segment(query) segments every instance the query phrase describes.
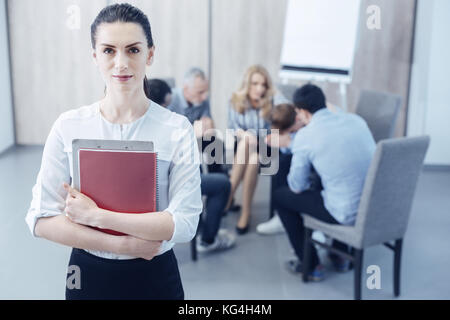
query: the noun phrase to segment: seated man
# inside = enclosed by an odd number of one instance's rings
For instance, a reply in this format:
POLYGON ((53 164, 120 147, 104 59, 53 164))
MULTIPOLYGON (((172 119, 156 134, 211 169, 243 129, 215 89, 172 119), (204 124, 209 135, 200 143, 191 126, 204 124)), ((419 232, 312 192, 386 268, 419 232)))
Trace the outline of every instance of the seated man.
MULTIPOLYGON (((304 232, 303 220, 300 213, 308 214, 327 223, 350 225, 354 224, 365 179, 375 148, 375 143, 365 121, 357 115, 343 112, 332 112, 326 108, 325 96, 319 87, 309 84, 297 90, 294 95, 294 103, 298 114, 305 127, 298 131, 290 145, 292 156, 291 165, 287 180, 289 186, 281 187, 275 191, 274 199, 276 208, 283 225, 287 232, 289 240, 298 258, 288 261, 287 266, 290 271, 296 273, 302 273, 303 242, 304 232), (314 167, 323 184, 323 190, 310 190, 310 172, 314 167)), ((309 275, 310 280, 319 281, 323 279, 324 273, 314 246, 311 251, 311 262, 313 271, 309 275)), ((334 240, 333 247, 346 251, 348 246, 334 240)), ((345 270, 342 266, 344 260, 333 257, 336 266, 345 270)))
POLYGON ((217 173, 210 173, 206 174, 201 174, 201 194, 207 196, 206 205, 206 216, 202 217, 201 228, 200 226, 201 234, 200 241, 197 245, 197 251, 201 253, 224 250, 231 248, 235 245, 235 237, 232 233, 225 229, 219 229, 225 206, 226 206, 231 188, 231 185, 228 178, 225 174, 217 173))
MULTIPOLYGON (((214 123, 211 117, 210 109, 210 105, 208 97, 209 85, 205 73, 200 69, 195 67, 188 70, 188 71, 185 75, 183 87, 181 88, 175 88, 173 91, 173 97, 168 109, 179 114, 186 116, 193 125, 196 136, 201 142, 202 151, 211 143, 214 141, 214 137, 204 140, 207 133, 207 130, 214 129, 214 123)), ((208 172, 222 172, 221 164, 213 163, 208 166, 208 172)))
MULTIPOLYGON (((197 243, 197 250, 201 253, 224 250, 231 248, 235 245, 235 238, 232 233, 224 229, 219 229, 224 210, 229 196, 231 186, 228 178, 225 174, 217 173, 201 173, 201 191, 202 195, 207 197, 206 204, 206 215, 202 217, 200 242, 197 243)), ((151 100, 163 106, 170 105, 171 96, 166 88, 171 89, 163 80, 154 79, 148 81, 149 88, 150 92, 151 100), (164 104, 160 103, 164 100, 164 104)))
MULTIPOLYGON (((282 186, 287 186, 287 177, 290 167, 292 154, 289 148, 287 147, 294 138, 297 131, 304 127, 299 115, 292 104, 287 103, 278 105, 274 108, 271 114, 271 129, 279 129, 278 140, 278 145, 274 147, 280 147, 279 162, 279 169, 272 179, 272 190, 282 186)), ((272 235, 285 232, 285 230, 277 214, 273 214, 275 215, 268 221, 259 224, 256 229, 257 232, 262 235, 272 235)), ((310 190, 321 190, 322 188, 320 178, 312 166, 309 180, 310 178, 310 190)), ((327 108, 333 112, 341 112, 342 110, 338 107, 326 101, 327 108)), ((270 134, 266 139, 266 143, 271 146, 273 146, 273 134, 270 134)), ((274 197, 272 193, 270 197, 274 197)))
MULTIPOLYGON (((284 140, 293 138, 298 130, 304 126, 297 114, 293 105, 288 103, 284 103, 275 106, 270 115, 271 129, 275 129, 279 130, 279 136, 280 144, 285 145, 284 140)), ((283 186, 287 186, 287 176, 289 171, 292 155, 289 149, 285 147, 281 147, 279 157, 279 168, 277 173, 273 176, 271 181, 273 190, 283 186)), ((259 224, 255 230, 260 234, 265 235, 269 235, 286 232, 276 212, 273 217, 269 221, 259 224)), ((272 135, 269 135, 266 140, 267 145, 271 145, 271 141, 272 135)))
POLYGON ((171 98, 172 92, 170 86, 164 81, 160 79, 149 79, 151 80, 147 80, 147 86, 149 93, 149 98, 156 103, 164 107, 169 107, 167 106, 171 103, 172 97, 171 98))

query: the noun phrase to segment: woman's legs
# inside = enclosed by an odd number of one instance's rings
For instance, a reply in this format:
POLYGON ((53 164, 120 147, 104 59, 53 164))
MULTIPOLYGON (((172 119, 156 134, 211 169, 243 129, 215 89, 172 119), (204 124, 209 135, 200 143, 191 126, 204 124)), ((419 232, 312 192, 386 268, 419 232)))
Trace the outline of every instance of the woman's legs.
POLYGON ((244 176, 243 189, 243 202, 241 215, 237 224, 238 228, 245 228, 248 224, 250 218, 251 212, 251 206, 255 189, 257 184, 258 172, 259 165, 258 164, 258 152, 252 152, 249 157, 249 161, 246 168, 244 176))
POLYGON ((248 139, 241 139, 238 143, 230 178, 231 188, 230 194, 227 205, 225 210, 228 210, 231 205, 232 200, 238 187, 244 176, 244 175, 248 161, 248 152, 245 151, 248 149, 248 139))
POLYGON ((238 228, 245 228, 248 224, 251 213, 251 206, 254 193, 256 186, 258 174, 259 162, 257 148, 257 142, 256 137, 249 135, 245 135, 238 143, 236 152, 235 161, 233 165, 230 181, 231 183, 231 190, 227 208, 230 206, 235 193, 241 181, 243 180, 243 203, 241 215, 237 224, 238 228))

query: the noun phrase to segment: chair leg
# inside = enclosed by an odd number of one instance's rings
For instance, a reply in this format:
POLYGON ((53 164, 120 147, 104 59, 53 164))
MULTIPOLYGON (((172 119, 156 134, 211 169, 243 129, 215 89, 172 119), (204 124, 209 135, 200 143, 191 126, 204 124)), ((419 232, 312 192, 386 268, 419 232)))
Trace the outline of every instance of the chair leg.
POLYGON ((197 261, 197 246, 196 248, 197 241, 197 237, 199 233, 202 226, 203 213, 201 213, 199 219, 199 223, 197 227, 196 233, 191 241, 191 258, 193 261, 197 261))
POLYGON ((395 241, 394 254, 394 294, 397 298, 400 294, 400 275, 402 247, 402 245, 403 239, 399 239, 395 241))
POLYGON ((191 258, 193 261, 197 261, 197 252, 196 245, 197 237, 197 233, 191 241, 191 258))
POLYGON ((275 210, 273 202, 274 188, 275 190, 273 178, 275 176, 271 176, 270 183, 271 185, 270 190, 270 197, 269 202, 270 200, 269 213, 269 219, 273 218, 274 214, 274 210, 275 210))
POLYGON ((303 255, 302 268, 303 268, 302 272, 302 276, 303 282, 308 282, 308 277, 310 269, 310 265, 311 261, 310 260, 312 243, 311 242, 312 233, 312 229, 306 228, 304 230, 304 242, 303 255))
POLYGON ((363 262, 363 250, 361 249, 356 249, 355 247, 354 252, 354 299, 357 300, 361 300, 361 281, 363 262))

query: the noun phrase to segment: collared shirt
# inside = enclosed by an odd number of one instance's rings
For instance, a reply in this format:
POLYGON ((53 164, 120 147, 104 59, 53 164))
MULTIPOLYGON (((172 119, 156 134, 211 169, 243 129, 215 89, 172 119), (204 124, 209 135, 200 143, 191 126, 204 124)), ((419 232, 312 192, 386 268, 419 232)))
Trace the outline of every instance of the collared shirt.
MULTIPOLYGON (((35 227, 38 218, 62 215, 65 208, 65 199, 67 194, 63 187, 63 182, 70 184, 73 176, 72 145, 72 139, 96 139, 152 141, 158 158, 158 197, 157 210, 171 213, 175 227, 172 238, 168 241, 163 241, 159 254, 166 252, 173 247, 175 243, 190 241, 195 235, 202 207, 198 149, 192 126, 185 117, 176 114, 152 102, 144 115, 132 123, 124 124, 116 124, 108 121, 101 115, 99 102, 63 113, 59 117, 53 125, 44 147, 41 167, 35 184, 32 190, 32 201, 26 217, 26 221, 32 234, 36 238, 35 227)), ((134 257, 101 251, 85 250, 100 257, 112 259, 129 259, 134 257)))
MULTIPOLYGON (((228 108, 228 128, 236 130, 241 129, 245 131, 250 130, 258 130, 263 129, 270 130, 270 123, 262 117, 260 109, 256 109, 251 107, 246 109, 244 113, 241 114, 234 109, 230 100, 228 108)), ((290 103, 283 95, 276 93, 273 98, 273 103, 272 107, 282 103, 290 103)))
POLYGON ((294 141, 297 132, 298 131, 289 133, 290 139, 291 142, 290 142, 289 146, 285 147, 283 147, 279 148, 280 152, 286 154, 292 154, 291 147, 293 141, 294 141))
POLYGON ((334 113, 325 108, 314 113, 310 123, 298 131, 291 146, 293 155, 288 179, 288 183, 291 190, 298 193, 308 189, 309 185, 308 179, 312 165, 319 175, 323 186, 322 194, 325 207, 338 222, 348 225, 355 223, 356 216, 365 179, 375 148, 375 143, 371 133, 365 121, 357 115, 343 112, 334 113))
POLYGON ((183 92, 182 88, 175 88, 172 93, 172 99, 171 103, 168 107, 168 109, 179 114, 183 115, 188 118, 192 125, 195 121, 200 119, 203 117, 207 117, 211 118, 209 100, 207 99, 198 105, 192 105, 186 101, 183 92))

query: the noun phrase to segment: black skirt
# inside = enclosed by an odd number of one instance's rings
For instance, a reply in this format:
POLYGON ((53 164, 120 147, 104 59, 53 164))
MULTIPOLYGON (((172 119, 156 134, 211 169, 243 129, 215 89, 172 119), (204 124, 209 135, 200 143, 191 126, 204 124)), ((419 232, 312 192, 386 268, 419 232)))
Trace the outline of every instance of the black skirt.
POLYGON ((119 260, 102 258, 91 254, 83 250, 74 248, 71 254, 66 282, 66 300, 125 300, 129 299, 138 300, 184 300, 184 294, 176 258, 172 249, 158 256, 149 261, 141 258, 126 260, 119 260))

